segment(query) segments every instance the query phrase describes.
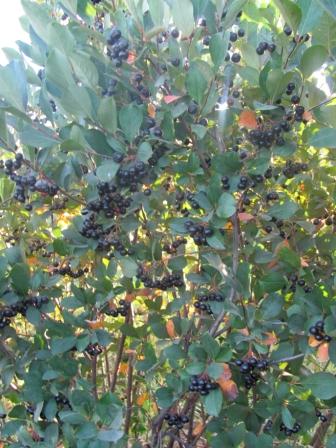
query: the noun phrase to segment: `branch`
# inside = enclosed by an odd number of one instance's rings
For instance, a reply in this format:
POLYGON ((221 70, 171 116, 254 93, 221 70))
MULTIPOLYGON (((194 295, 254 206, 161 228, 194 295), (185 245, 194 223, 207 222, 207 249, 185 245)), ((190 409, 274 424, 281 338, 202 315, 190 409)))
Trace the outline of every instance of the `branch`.
POLYGON ((93 392, 95 399, 98 399, 97 386, 97 356, 94 356, 92 359, 92 364, 91 362, 92 368, 92 378, 93 388, 93 392))
POLYGON ((128 434, 129 432, 131 420, 132 408, 132 396, 133 374, 133 370, 134 354, 130 354, 129 357, 128 364, 127 379, 126 400, 126 405, 125 426, 125 434, 128 434))
POLYGON ((113 394, 114 391, 116 386, 118 374, 119 367, 121 360, 125 344, 126 339, 126 335, 122 334, 120 340, 119 339, 118 349, 117 353, 113 372, 112 376, 111 385, 110 389, 113 394))
POLYGON ((334 97, 331 97, 314 106, 307 110, 310 111, 311 111, 324 105, 334 100, 336 100, 336 96, 332 96, 334 97))
POLYGON ((326 422, 321 422, 316 430, 314 435, 312 439, 311 446, 314 448, 322 448, 325 446, 323 442, 325 436, 331 424, 333 416, 333 413, 330 411, 328 411, 327 416, 326 414, 327 420, 326 422))
POLYGON ((272 365, 279 364, 279 363, 293 361, 304 357, 306 355, 301 353, 301 354, 296 355, 279 359, 280 360, 275 360, 271 362, 272 365))
MULTIPOLYGON (((232 255, 233 259, 232 264, 232 269, 233 285, 230 291, 228 298, 229 301, 234 301, 236 294, 237 285, 236 284, 236 275, 238 267, 239 259, 239 236, 238 215, 236 211, 232 218, 233 228, 233 236, 232 255)), ((226 312, 224 309, 217 317, 215 321, 211 327, 209 331, 210 335, 213 336, 216 334, 219 327, 222 322, 226 312)))

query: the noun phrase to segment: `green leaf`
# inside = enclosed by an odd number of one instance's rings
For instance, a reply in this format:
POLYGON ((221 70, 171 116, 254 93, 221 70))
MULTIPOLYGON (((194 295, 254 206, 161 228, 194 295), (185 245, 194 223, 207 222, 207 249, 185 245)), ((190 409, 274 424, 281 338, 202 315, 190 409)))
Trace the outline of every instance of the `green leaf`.
POLYGON ((266 88, 269 96, 273 101, 280 98, 287 85, 291 80, 293 75, 292 72, 284 73, 282 69, 275 68, 270 70, 267 76, 266 84, 266 88))
POLYGON ((15 188, 15 183, 11 181, 6 177, 7 178, 1 178, 0 181, 0 197, 3 202, 11 198, 14 190, 15 188))
POLYGON ((299 207, 296 203, 290 200, 286 200, 286 201, 280 204, 273 205, 269 210, 268 213, 269 215, 278 219, 288 219, 292 217, 298 211, 299 207))
POLYGON ((58 355, 66 352, 73 348, 76 344, 77 338, 73 336, 69 336, 71 337, 59 338, 53 338, 51 341, 51 351, 53 355, 58 355))
POLYGON ((282 15, 285 20, 291 27, 295 32, 297 30, 301 20, 301 11, 300 7, 290 0, 274 0, 274 2, 280 11, 282 15))
POLYGON ((229 36, 229 32, 224 33, 226 34, 221 33, 217 33, 213 35, 212 35, 209 48, 210 50, 210 54, 213 62, 216 67, 218 67, 224 63, 224 59, 228 49, 229 36))
POLYGON ((202 61, 195 61, 190 64, 190 68, 186 76, 186 87, 189 95, 199 104, 201 104, 205 96, 211 75, 208 64, 202 61))
POLYGON ((218 387, 217 389, 210 391, 210 393, 206 396, 205 397, 204 401, 205 411, 210 415, 215 417, 219 415, 222 407, 223 401, 223 395, 220 389, 218 387))
POLYGON ((36 3, 29 0, 22 0, 22 4, 24 11, 36 33, 36 34, 46 42, 48 42, 48 38, 49 34, 47 26, 51 20, 49 16, 46 11, 46 8, 41 5, 36 3))
POLYGON ((147 162, 152 155, 153 153, 151 145, 147 142, 144 142, 140 144, 140 145, 137 152, 137 159, 143 162, 147 162))
POLYGON ((216 358, 216 357, 220 350, 220 347, 216 340, 208 333, 204 333, 201 338, 201 345, 212 359, 216 358))
POLYGON ((295 269, 299 269, 301 265, 301 263, 300 256, 295 252, 294 251, 287 247, 283 247, 279 250, 278 255, 278 257, 282 262, 291 267, 295 269))
POLYGON ((96 66, 90 61, 89 57, 82 54, 77 53, 73 53, 70 58, 70 61, 76 76, 83 84, 91 87, 95 89, 97 87, 99 79, 98 72, 96 66))
POLYGON ((298 35, 303 35, 308 32, 312 30, 319 21, 323 14, 323 8, 317 8, 315 3, 310 0, 300 0, 299 3, 302 13, 302 18, 298 30, 298 35))
POLYGON ((334 374, 322 372, 320 373, 316 373, 309 376, 303 380, 303 384, 312 391, 314 396, 323 400, 328 400, 334 398, 336 395, 336 378, 334 374))
POLYGON ((327 12, 335 19, 336 19, 336 1, 334 0, 317 0, 318 2, 325 10, 327 12))
POLYGON ((138 107, 133 104, 131 104, 121 108, 119 114, 119 120, 121 128, 129 140, 133 140, 138 133, 142 122, 143 116, 142 110, 138 107))
POLYGON ((218 203, 218 205, 216 211, 217 216, 221 218, 226 218, 230 217, 235 213, 236 209, 236 202, 234 198, 230 193, 224 192, 220 197, 218 203))
POLYGON ((136 275, 138 267, 137 263, 131 258, 127 257, 125 257, 120 260, 120 265, 123 273, 125 277, 130 278, 134 277, 136 275))
POLYGON ((151 17, 153 21, 156 26, 162 26, 164 17, 164 9, 165 5, 163 1, 161 0, 147 0, 151 17))
POLYGON ((49 129, 43 127, 39 128, 35 127, 35 128, 28 123, 19 134, 21 143, 29 146, 47 148, 59 143, 59 139, 57 139, 49 129))
POLYGON ((64 7, 69 11, 74 14, 78 13, 77 12, 77 0, 62 0, 61 2, 64 7))
POLYGON ((323 128, 316 133, 310 138, 309 143, 312 146, 319 148, 324 148, 322 147, 331 148, 336 148, 336 129, 332 128, 323 128))
POLYGON ((107 430, 101 430, 99 431, 97 436, 98 440, 105 442, 116 442, 122 438, 123 434, 123 432, 119 430, 115 429, 111 429, 107 430))
POLYGON ((278 291, 282 289, 282 288, 286 283, 284 277, 279 273, 275 272, 271 272, 262 277, 260 282, 264 291, 265 292, 269 293, 278 291))
POLYGON ((328 53, 327 49, 323 46, 319 45, 315 45, 308 48, 304 53, 301 60, 300 65, 300 69, 306 79, 311 76, 313 72, 320 68, 327 59, 328 57, 328 53))
POLYGON ((98 119, 102 127, 113 134, 115 133, 118 127, 118 123, 117 108, 115 103, 114 98, 110 97, 108 98, 103 98, 99 104, 98 113, 98 119))
POLYGON ((326 448, 336 448, 336 436, 335 434, 330 436, 329 436, 327 440, 326 448))
POLYGON ((193 6, 191 0, 173 0, 171 10, 172 15, 175 26, 181 31, 184 36, 189 36, 192 32, 194 28, 195 22, 194 24, 194 19, 193 6))
POLYGON ((120 165, 112 161, 114 160, 110 160, 105 162, 102 165, 97 168, 96 173, 96 174, 100 181, 106 182, 110 182, 114 178, 117 173, 120 165))
POLYGON ((21 61, 14 60, 4 67, 0 67, 0 96, 4 97, 9 104, 22 112, 26 111, 28 99, 27 84, 25 69, 21 61))
POLYGON ((27 293, 30 285, 30 271, 28 265, 27 265, 23 263, 17 263, 13 268, 10 274, 13 286, 17 292, 18 291, 21 295, 27 293))
POLYGON ((295 419, 287 407, 282 407, 281 411, 282 421, 285 425, 288 428, 292 429, 295 423, 295 419))

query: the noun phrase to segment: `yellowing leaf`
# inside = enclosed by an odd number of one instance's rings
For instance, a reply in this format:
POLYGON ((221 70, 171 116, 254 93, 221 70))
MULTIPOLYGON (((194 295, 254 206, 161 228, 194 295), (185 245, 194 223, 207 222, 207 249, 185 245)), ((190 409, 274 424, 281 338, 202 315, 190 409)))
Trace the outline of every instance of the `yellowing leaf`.
POLYGON ((94 321, 86 320, 87 324, 88 324, 89 328, 94 329, 99 329, 104 328, 104 319, 102 319, 94 321))
POLYGON ((198 422, 195 426, 193 430, 193 436, 197 436, 201 434, 203 432, 204 428, 204 424, 200 422, 198 422))
POLYGON ((156 113, 156 109, 154 105, 151 103, 149 103, 147 109, 148 114, 151 118, 155 118, 156 113))
POLYGON ((118 373, 123 374, 121 375, 125 375, 127 373, 128 367, 128 363, 126 362, 121 362, 119 366, 118 373))
POLYGON ((176 336, 174 323, 171 319, 166 322, 166 329, 168 334, 170 338, 175 338, 176 336))
POLYGON ((329 345, 328 343, 324 343, 320 345, 317 350, 317 356, 320 362, 327 362, 329 359, 329 345))
POLYGON ((256 118, 256 114, 254 111, 250 110, 243 110, 240 115, 239 117, 238 124, 243 127, 245 127, 251 129, 256 129, 258 126, 256 118))
POLYGON ((310 347, 316 347, 320 345, 321 343, 321 341, 317 341, 314 336, 309 336, 308 343, 310 347))
POLYGON ((146 392, 143 393, 137 398, 136 403, 140 406, 142 406, 146 400, 147 401, 149 398, 149 394, 146 392))
POLYGON ((30 266, 36 265, 38 263, 38 259, 36 257, 32 256, 30 257, 28 257, 27 260, 27 264, 30 266))

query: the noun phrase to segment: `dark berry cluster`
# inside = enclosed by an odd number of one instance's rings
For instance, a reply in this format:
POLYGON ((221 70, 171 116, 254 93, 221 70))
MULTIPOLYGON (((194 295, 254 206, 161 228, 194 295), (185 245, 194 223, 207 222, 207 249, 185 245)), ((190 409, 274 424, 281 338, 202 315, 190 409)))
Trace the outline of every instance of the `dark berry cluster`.
POLYGON ((189 391, 192 392, 197 392, 201 395, 207 395, 211 392, 210 391, 218 388, 218 384, 209 379, 204 378, 196 375, 193 375, 190 380, 189 391))
POLYGON ((94 4, 92 5, 96 5, 100 3, 101 3, 102 0, 92 0, 90 1, 94 4))
POLYGON ((23 316, 25 316, 29 306, 39 309, 45 304, 49 302, 49 298, 46 296, 34 296, 6 307, 0 309, 0 330, 11 324, 11 320, 10 319, 20 314, 23 316))
POLYGON ((276 47, 277 46, 273 43, 270 44, 264 41, 263 41, 259 43, 256 49, 256 51, 258 55, 263 55, 266 50, 267 52, 267 50, 271 53, 273 53, 275 51, 276 47))
POLYGON ((142 104, 143 99, 147 99, 151 96, 151 92, 150 91, 143 83, 143 76, 141 73, 137 73, 134 78, 135 88, 139 93, 138 97, 137 98, 137 102, 139 102, 139 104, 142 104), (139 99, 140 97, 140 101, 139 99))
POLYGON ((130 191, 134 192, 138 191, 138 184, 143 183, 143 179, 147 173, 147 168, 144 162, 138 160, 134 165, 126 168, 120 168, 117 174, 118 184, 123 187, 129 187, 130 191))
MULTIPOLYGON (((136 252, 134 250, 133 248, 126 248, 125 244, 121 241, 120 241, 116 236, 111 239, 110 244, 116 252, 118 252, 121 256, 132 255, 136 252)), ((110 252, 106 257, 110 259, 113 258, 115 254, 113 253, 115 252, 110 252)))
POLYGON ((240 372, 243 374, 244 384, 246 389, 251 389, 257 382, 260 377, 260 372, 268 370, 269 365, 269 361, 265 359, 259 359, 259 360, 254 357, 251 357, 245 360, 236 360, 235 363, 239 368, 240 372))
POLYGON ((209 302, 223 302, 225 299, 223 295, 219 293, 211 293, 207 294, 203 294, 197 298, 197 299, 194 303, 195 308, 206 312, 210 315, 214 314, 213 313, 210 305, 209 302))
POLYGON ((186 198, 189 202, 192 208, 196 210, 201 208, 199 204, 195 198, 195 195, 191 192, 188 191, 186 194, 186 198))
POLYGON ((113 308, 109 306, 104 312, 106 315, 114 317, 118 317, 119 315, 125 317, 128 315, 128 312, 130 308, 130 306, 129 302, 126 301, 122 299, 122 300, 119 301, 119 303, 118 307, 113 308))
POLYGON ((199 246, 206 245, 208 244, 207 239, 207 238, 212 236, 214 232, 211 228, 203 226, 204 225, 194 223, 190 220, 187 220, 184 225, 188 233, 193 239, 195 244, 199 246))
POLYGON ((293 428, 289 428, 282 422, 280 425, 280 431, 285 432, 283 433, 287 436, 292 436, 290 435, 294 434, 298 433, 301 428, 301 424, 297 422, 294 423, 293 428))
POLYGON ((172 427, 174 426, 178 429, 182 429, 185 424, 189 422, 189 420, 188 416, 184 415, 176 414, 178 413, 174 414, 166 413, 168 414, 165 414, 164 418, 167 422, 168 426, 172 427))
POLYGON ((49 100, 50 105, 53 112, 56 112, 57 111, 57 107, 54 101, 55 100, 49 100))
MULTIPOLYGON (((50 182, 43 179, 37 179, 35 175, 30 173, 29 174, 21 175, 17 174, 16 171, 22 168, 24 160, 22 153, 17 153, 14 160, 9 159, 4 162, 0 160, 0 168, 5 168, 4 172, 5 172, 16 185, 15 191, 13 197, 18 201, 22 203, 26 202, 28 195, 28 191, 32 192, 37 191, 41 193, 52 197, 56 195, 59 189, 56 185, 50 182)), ((27 203, 25 207, 28 211, 32 210, 32 205, 27 203)))
POLYGON ((164 291, 170 288, 175 287, 180 287, 184 286, 184 282, 182 274, 176 273, 166 275, 159 279, 154 279, 145 271, 143 267, 139 266, 137 274, 137 278, 141 280, 146 288, 153 288, 158 289, 164 291))
POLYGON ((101 354, 103 350, 101 346, 97 343, 91 343, 86 347, 85 352, 86 350, 87 354, 93 357, 97 356, 101 354))
POLYGON ((310 286, 306 285, 306 283, 304 279, 299 279, 297 275, 295 274, 291 274, 289 277, 291 284, 288 291, 295 292, 296 290, 297 285, 303 288, 305 292, 306 293, 310 293, 312 292, 312 288, 310 286))
POLYGON ((308 164, 306 163, 295 162, 290 160, 287 160, 285 166, 282 171, 283 175, 287 178, 289 179, 302 172, 306 172, 308 169, 308 164))
POLYGON ((116 67, 121 67, 122 61, 127 60, 129 54, 128 47, 129 49, 129 44, 128 40, 122 37, 121 30, 116 27, 112 27, 108 34, 107 41, 108 46, 107 53, 116 67))
POLYGON ((313 326, 309 328, 309 332, 313 337, 314 335, 315 340, 319 341, 330 342, 332 338, 324 332, 324 321, 317 321, 314 326, 313 326))
POLYGON ((326 423, 328 419, 325 415, 322 414, 320 410, 316 410, 316 417, 318 417, 321 422, 326 423))
POLYGON ((267 148, 271 148, 274 143, 278 146, 282 146, 286 143, 282 135, 282 132, 287 132, 291 130, 290 125, 288 121, 284 120, 279 123, 279 124, 275 125, 271 128, 262 130, 260 129, 254 129, 249 132, 248 137, 249 141, 254 145, 260 148, 263 147, 267 148))
POLYGON ((84 269, 81 268, 76 271, 73 271, 70 265, 66 265, 59 268, 55 267, 57 268, 53 270, 53 274, 59 274, 63 276, 65 276, 67 275, 72 278, 79 278, 83 276, 84 274, 88 272, 88 268, 84 268, 84 269))
POLYGON ((187 240, 184 238, 180 238, 182 239, 177 239, 170 244, 168 243, 164 244, 163 249, 163 250, 169 254, 173 254, 177 252, 178 247, 187 243, 187 240))

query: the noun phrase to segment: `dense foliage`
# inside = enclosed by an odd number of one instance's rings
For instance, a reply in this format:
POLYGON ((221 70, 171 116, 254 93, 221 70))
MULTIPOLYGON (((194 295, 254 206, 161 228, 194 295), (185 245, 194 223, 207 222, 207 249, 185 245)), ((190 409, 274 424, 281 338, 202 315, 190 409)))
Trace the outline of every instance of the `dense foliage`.
POLYGON ((334 98, 336 45, 336 8, 333 0, 48 0, 22 0, 26 16, 21 20, 31 43, 18 42, 18 50, 5 49, 9 64, 0 68, 0 144, 1 148, 0 193, 1 200, 0 309, 1 446, 105 448, 110 447, 245 447, 336 446, 334 413, 336 409, 335 192, 336 102, 334 98))

